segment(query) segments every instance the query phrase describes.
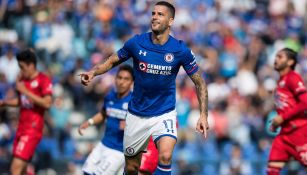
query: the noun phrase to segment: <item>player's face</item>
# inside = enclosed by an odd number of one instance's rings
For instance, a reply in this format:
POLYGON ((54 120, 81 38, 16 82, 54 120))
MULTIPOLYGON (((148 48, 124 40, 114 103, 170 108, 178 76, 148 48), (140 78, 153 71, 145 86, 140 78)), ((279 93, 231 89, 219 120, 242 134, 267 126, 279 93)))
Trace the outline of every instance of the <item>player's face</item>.
POLYGON ((131 87, 133 83, 133 79, 131 75, 128 71, 123 70, 119 72, 118 73, 116 76, 115 83, 117 91, 119 94, 123 94, 129 91, 130 91, 131 87))
POLYGON ((153 32, 158 34, 162 33, 168 29, 172 24, 173 22, 173 18, 172 18, 170 13, 167 7, 165 6, 160 5, 156 5, 153 10, 152 13, 151 24, 151 28, 153 32))
POLYGON ((287 58, 286 54, 282 51, 279 51, 276 55, 274 65, 274 69, 277 71, 281 71, 291 66, 290 60, 291 62, 291 60, 287 58))
POLYGON ((34 64, 27 64, 24 62, 21 61, 19 62, 18 63, 20 70, 21 76, 26 79, 32 78, 31 77, 31 76, 33 73, 35 69, 34 66, 35 68, 34 64))

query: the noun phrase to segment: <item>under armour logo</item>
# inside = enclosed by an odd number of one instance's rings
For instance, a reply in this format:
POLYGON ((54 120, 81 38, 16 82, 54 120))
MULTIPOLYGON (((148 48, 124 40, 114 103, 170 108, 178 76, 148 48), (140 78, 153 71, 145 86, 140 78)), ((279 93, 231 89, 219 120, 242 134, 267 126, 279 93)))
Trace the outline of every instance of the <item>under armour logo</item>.
POLYGON ((140 55, 146 56, 147 52, 145 51, 140 50, 139 52, 139 56, 140 55))

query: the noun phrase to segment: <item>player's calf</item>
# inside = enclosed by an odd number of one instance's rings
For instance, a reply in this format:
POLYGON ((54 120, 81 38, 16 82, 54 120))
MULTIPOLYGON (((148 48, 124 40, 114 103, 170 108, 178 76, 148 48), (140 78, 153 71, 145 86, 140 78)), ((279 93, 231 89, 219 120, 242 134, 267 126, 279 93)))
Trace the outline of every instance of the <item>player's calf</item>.
POLYGON ((159 163, 155 172, 154 171, 154 175, 171 175, 171 170, 172 172, 171 165, 172 164, 167 164, 167 165, 159 163))

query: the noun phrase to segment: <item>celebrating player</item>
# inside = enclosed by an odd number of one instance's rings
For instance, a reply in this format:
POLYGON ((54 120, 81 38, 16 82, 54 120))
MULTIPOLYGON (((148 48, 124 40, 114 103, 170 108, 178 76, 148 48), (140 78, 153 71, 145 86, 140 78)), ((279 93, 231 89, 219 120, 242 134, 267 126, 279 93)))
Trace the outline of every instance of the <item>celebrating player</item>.
POLYGON ((83 171, 85 175, 93 174, 100 175, 110 175, 123 174, 124 160, 125 162, 123 151, 123 141, 125 122, 126 115, 128 106, 131 96, 131 89, 133 82, 133 70, 131 66, 126 65, 120 67, 117 73, 115 80, 116 91, 113 90, 107 94, 104 100, 104 104, 100 113, 98 113, 88 120, 82 123, 79 128, 79 132, 82 136, 82 131, 91 125, 103 123, 107 118, 106 124, 106 128, 104 136, 100 142, 96 146, 91 153, 87 159, 83 167, 83 171))
POLYGON ((302 79, 300 75, 294 71, 297 61, 297 53, 287 47, 278 52, 275 59, 274 68, 280 74, 280 79, 278 80, 275 95, 275 102, 277 113, 278 113, 272 121, 272 131, 275 131, 278 127, 282 127, 280 134, 275 137, 274 139, 269 157, 267 172, 268 175, 279 175, 281 170, 289 160, 292 157, 301 162, 302 165, 307 166, 307 96, 307 92, 302 79))
POLYGON ((26 50, 17 54, 17 60, 21 71, 18 79, 16 82, 16 89, 18 92, 18 98, 7 100, 0 101, 0 106, 20 106, 20 116, 17 130, 13 145, 13 157, 11 166, 10 170, 12 175, 19 175, 24 174, 28 163, 31 159, 35 151, 36 146, 37 146, 41 139, 43 134, 44 118, 43 118, 45 110, 51 106, 52 102, 52 85, 50 79, 45 75, 37 71, 36 66, 37 59, 36 56, 32 50, 26 50))
POLYGON ((164 1, 159 1, 154 5, 151 20, 151 26, 152 32, 136 35, 127 41, 122 48, 117 53, 110 56, 104 63, 95 66, 92 70, 80 74, 82 84, 88 85, 95 76, 102 74, 110 70, 110 69, 132 57, 133 59, 135 79, 134 88, 131 99, 128 106, 128 113, 126 119, 126 125, 124 135, 125 173, 129 175, 137 173, 140 165, 142 153, 146 148, 151 135, 158 148, 159 160, 158 166, 154 174, 158 175, 163 174, 167 175, 171 173, 172 155, 177 138, 176 117, 175 102, 176 104, 175 93, 176 89, 175 80, 181 65, 194 83, 196 87, 200 110, 200 116, 197 123, 196 130, 207 137, 208 124, 207 119, 208 94, 206 85, 199 72, 193 52, 183 42, 176 39, 170 35, 170 29, 174 21, 175 9, 173 5, 164 1))

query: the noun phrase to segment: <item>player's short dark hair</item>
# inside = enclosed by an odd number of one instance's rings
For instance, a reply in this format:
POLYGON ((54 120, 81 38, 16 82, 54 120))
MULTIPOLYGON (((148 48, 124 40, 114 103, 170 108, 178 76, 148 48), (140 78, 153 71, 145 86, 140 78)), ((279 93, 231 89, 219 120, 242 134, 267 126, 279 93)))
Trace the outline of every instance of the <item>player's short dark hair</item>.
POLYGON ((17 53, 16 57, 18 62, 25 62, 27 64, 33 63, 36 67, 37 62, 37 58, 36 55, 33 50, 29 49, 25 50, 24 50, 18 53, 17 53))
POLYGON ((170 3, 166 1, 160 1, 156 3, 155 6, 158 5, 166 6, 169 10, 171 14, 171 16, 174 20, 175 16, 175 7, 170 3))
POLYGON ((117 72, 117 74, 121 71, 125 71, 129 72, 133 80, 134 80, 134 76, 133 69, 130 65, 125 64, 125 65, 120 66, 117 72))
POLYGON ((294 63, 291 67, 292 70, 294 70, 297 63, 297 51, 296 53, 293 49, 287 48, 282 48, 284 49, 279 50, 285 53, 288 59, 292 59, 294 62, 294 63))

